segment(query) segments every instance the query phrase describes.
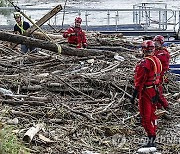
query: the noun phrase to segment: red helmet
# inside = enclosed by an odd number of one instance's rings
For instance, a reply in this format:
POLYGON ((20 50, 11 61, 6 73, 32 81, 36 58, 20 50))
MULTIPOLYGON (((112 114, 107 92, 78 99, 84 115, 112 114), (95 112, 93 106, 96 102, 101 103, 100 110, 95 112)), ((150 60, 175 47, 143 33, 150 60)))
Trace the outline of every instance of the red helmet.
POLYGON ((155 45, 153 41, 149 40, 145 40, 145 42, 144 40, 142 44, 141 47, 142 45, 142 50, 145 51, 150 51, 150 52, 154 51, 155 47, 155 45))
POLYGON ((161 45, 163 44, 165 40, 163 36, 159 35, 156 35, 153 40, 154 41, 159 41, 161 45))
POLYGON ((81 17, 76 17, 75 20, 76 23, 81 23, 82 21, 81 17))

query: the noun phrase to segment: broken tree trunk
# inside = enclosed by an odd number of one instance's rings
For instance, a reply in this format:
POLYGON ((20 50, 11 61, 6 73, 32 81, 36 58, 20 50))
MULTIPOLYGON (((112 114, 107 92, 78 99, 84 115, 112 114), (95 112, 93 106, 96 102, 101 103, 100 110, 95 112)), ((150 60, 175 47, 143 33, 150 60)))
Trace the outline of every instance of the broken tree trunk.
POLYGON ((23 138, 23 141, 30 143, 34 136, 42 129, 44 125, 42 124, 39 124, 35 125, 36 126, 30 128, 25 134, 23 138))
POLYGON ((36 25, 34 25, 27 30, 26 33, 27 36, 31 34, 36 30, 39 28, 36 26, 37 25, 40 27, 41 26, 55 15, 60 11, 62 10, 62 6, 60 5, 58 5, 54 8, 44 16, 38 21, 35 23, 36 25))
MULTIPOLYGON (((7 41, 20 44, 24 44, 30 46, 36 47, 48 50, 59 53, 58 52, 58 48, 57 45, 53 42, 43 40, 35 39, 33 38, 20 35, 10 34, 12 33, 4 32, 0 31, 0 40, 5 41, 7 41)), ((62 49, 61 55, 62 54, 76 56, 84 57, 93 56, 98 56, 103 54, 108 57, 113 58, 115 54, 115 52, 101 50, 87 49, 78 49, 64 45, 61 45, 62 49)))

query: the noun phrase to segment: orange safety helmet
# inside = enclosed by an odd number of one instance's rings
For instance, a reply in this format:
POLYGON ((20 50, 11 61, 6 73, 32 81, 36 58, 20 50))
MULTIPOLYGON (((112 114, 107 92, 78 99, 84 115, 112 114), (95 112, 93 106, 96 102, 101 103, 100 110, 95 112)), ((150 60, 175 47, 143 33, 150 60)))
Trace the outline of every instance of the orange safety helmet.
POLYGON ((143 51, 153 52, 155 48, 155 45, 153 41, 149 40, 145 40, 145 42, 144 40, 141 46, 143 51))
POLYGON ((162 35, 156 35, 153 40, 154 41, 159 41, 161 45, 164 43, 165 39, 162 35))
POLYGON ((75 19, 75 23, 81 23, 82 21, 81 17, 76 17, 75 19))

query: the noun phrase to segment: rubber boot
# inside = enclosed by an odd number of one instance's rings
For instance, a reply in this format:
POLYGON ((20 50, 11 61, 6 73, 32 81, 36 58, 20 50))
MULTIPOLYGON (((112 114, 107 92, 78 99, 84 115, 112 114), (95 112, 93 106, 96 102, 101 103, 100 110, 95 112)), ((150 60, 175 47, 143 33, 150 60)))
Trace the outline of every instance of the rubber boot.
POLYGON ((148 143, 142 147, 156 147, 155 142, 154 144, 156 136, 148 136, 148 143))

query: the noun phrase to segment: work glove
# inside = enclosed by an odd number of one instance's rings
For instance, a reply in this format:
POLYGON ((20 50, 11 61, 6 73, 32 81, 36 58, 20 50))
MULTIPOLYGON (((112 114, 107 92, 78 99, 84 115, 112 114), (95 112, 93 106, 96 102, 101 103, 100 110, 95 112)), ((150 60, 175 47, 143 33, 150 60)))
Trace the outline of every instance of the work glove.
POLYGON ((136 98, 138 94, 138 90, 136 88, 133 93, 133 95, 131 99, 130 100, 131 104, 134 105, 135 103, 135 98, 136 98))
POLYGON ((70 37, 71 36, 76 36, 76 34, 75 33, 71 33, 67 35, 70 37))

